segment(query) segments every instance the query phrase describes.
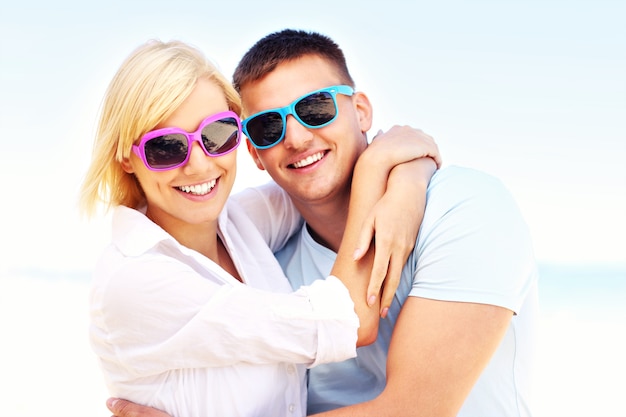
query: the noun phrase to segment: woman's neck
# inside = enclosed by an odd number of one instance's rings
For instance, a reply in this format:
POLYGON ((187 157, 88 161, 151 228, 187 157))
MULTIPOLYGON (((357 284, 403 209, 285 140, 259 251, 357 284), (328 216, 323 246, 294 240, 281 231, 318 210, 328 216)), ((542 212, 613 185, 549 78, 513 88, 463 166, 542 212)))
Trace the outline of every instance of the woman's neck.
POLYGON ((182 245, 195 251, 203 255, 217 264, 234 277, 240 281, 242 280, 236 268, 228 250, 222 240, 218 235, 218 220, 211 222, 192 224, 181 222, 171 222, 158 224, 178 241, 182 245))

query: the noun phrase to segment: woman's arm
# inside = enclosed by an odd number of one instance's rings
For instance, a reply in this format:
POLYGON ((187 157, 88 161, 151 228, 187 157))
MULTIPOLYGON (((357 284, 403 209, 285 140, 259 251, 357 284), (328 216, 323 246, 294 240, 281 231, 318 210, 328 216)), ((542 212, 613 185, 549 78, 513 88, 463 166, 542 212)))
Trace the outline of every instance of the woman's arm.
MULTIPOLYGON (((355 302, 355 309, 360 312, 361 325, 359 331, 360 344, 375 341, 378 324, 378 301, 370 307, 365 301, 365 296, 368 284, 368 278, 373 260, 374 250, 368 250, 360 260, 355 261, 353 257, 353 249, 358 243, 361 225, 370 214, 369 207, 374 207, 376 203, 387 187, 385 181, 378 177, 382 172, 375 170, 370 170, 363 164, 355 169, 355 178, 353 182, 353 190, 347 228, 332 273, 340 277, 349 288, 353 299, 360 302, 355 302)), ((119 417, 171 417, 166 413, 153 408, 133 403, 123 399, 111 398, 107 402, 107 406, 113 415, 119 417)), ((390 186, 397 186, 402 190, 402 179, 408 179, 410 175, 405 176, 411 167, 415 169, 433 169, 434 163, 426 159, 414 163, 401 165, 399 170, 392 170, 391 176, 398 176, 397 181, 392 179, 390 186)), ((344 408, 339 412, 349 412, 350 408, 344 408)), ((387 198, 395 194, 394 190, 387 198)))
MULTIPOLYGON (((381 286, 385 281, 385 287, 380 304, 380 313, 384 318, 392 300, 399 281, 402 268, 414 246, 424 213, 426 201, 426 189, 433 174, 441 162, 439 151, 433 139, 419 130, 406 126, 395 126, 385 133, 378 135, 361 156, 355 166, 350 205, 350 215, 341 249, 342 257, 351 255, 357 260, 366 253, 370 258, 368 267, 363 267, 361 263, 354 266, 360 269, 353 272, 360 277, 361 286, 364 279, 369 282, 365 298, 370 305, 379 297, 381 286), (375 234, 375 251, 369 248, 375 234), (366 278, 368 268, 372 270, 370 277, 366 278)), ((352 295, 359 310, 363 298, 357 299, 358 291, 352 295)))
MULTIPOLYGON (((348 222, 332 273, 340 277, 348 287, 361 321, 359 332, 360 344, 375 341, 378 324, 378 293, 374 297, 374 303, 368 302, 366 297, 371 269, 374 262, 374 250, 365 250, 355 259, 354 248, 370 247, 372 230, 376 229, 377 251, 386 253, 390 273, 404 265, 406 255, 400 256, 401 260, 397 260, 395 255, 407 253, 406 247, 414 245, 417 232, 413 231, 413 237, 402 238, 404 249, 398 249, 396 240, 389 238, 406 234, 408 219, 402 218, 415 210, 420 213, 412 223, 420 224, 425 198, 425 189, 435 168, 435 162, 429 158, 419 158, 426 155, 432 156, 439 162, 439 154, 431 138, 418 131, 408 128, 392 128, 387 134, 379 136, 357 163, 353 182, 348 222), (395 249, 381 249, 380 241, 387 241, 386 247, 395 249), (400 211, 402 206, 399 201, 404 201, 407 211, 400 211), (412 163, 401 163, 403 158, 412 163)), ((106 405, 116 417, 167 417, 168 415, 156 409, 139 405, 120 399, 110 399, 106 405)), ((385 288, 385 298, 394 296, 395 286, 389 295, 385 288)))
POLYGON ((385 317, 399 283, 402 270, 415 245, 420 226, 423 219, 426 205, 426 192, 429 181, 436 169, 434 161, 429 158, 422 158, 396 166, 390 173, 386 191, 369 215, 362 229, 362 235, 371 229, 370 238, 375 231, 376 257, 369 282, 368 294, 378 294, 384 281, 384 290, 381 296, 381 316, 385 317))
MULTIPOLYGON (((99 356, 108 357, 114 348, 116 361, 125 369, 133 369, 136 375, 152 375, 179 368, 197 368, 227 366, 237 363, 261 364, 285 362, 300 363, 309 365, 342 360, 355 356, 358 321, 347 289, 338 280, 319 280, 292 293, 265 291, 245 285, 233 279, 217 272, 201 272, 203 267, 190 261, 188 265, 176 260, 146 255, 138 259, 128 259, 117 262, 117 267, 97 273, 90 300, 91 320, 90 335, 93 348, 99 356)), ((262 256, 272 256, 267 249, 262 256)), ((281 274, 277 264, 274 271, 281 274)), ((116 261, 109 256, 105 261, 116 261)))

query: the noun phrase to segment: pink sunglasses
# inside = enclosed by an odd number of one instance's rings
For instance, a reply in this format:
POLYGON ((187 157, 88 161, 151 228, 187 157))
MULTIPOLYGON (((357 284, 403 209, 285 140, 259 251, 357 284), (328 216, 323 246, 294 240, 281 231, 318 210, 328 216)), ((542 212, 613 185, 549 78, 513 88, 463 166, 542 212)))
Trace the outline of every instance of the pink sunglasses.
POLYGON ((185 165, 189 158, 190 150, 194 141, 198 141, 207 156, 215 157, 225 155, 236 149, 241 141, 241 123, 237 114, 231 111, 226 111, 208 117, 202 121, 195 132, 189 132, 176 127, 171 127, 154 130, 147 133, 142 137, 139 144, 132 147, 133 152, 141 159, 148 169, 155 171, 163 171, 177 168, 185 165))

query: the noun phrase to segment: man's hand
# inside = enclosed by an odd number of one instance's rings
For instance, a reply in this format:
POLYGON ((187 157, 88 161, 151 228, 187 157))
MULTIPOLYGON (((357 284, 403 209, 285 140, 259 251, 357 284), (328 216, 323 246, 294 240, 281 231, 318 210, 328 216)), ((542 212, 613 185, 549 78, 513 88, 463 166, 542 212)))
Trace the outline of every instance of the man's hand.
POLYGON ((136 404, 126 400, 114 398, 109 398, 106 403, 108 409, 113 413, 113 417, 171 417, 166 413, 157 409, 136 404))

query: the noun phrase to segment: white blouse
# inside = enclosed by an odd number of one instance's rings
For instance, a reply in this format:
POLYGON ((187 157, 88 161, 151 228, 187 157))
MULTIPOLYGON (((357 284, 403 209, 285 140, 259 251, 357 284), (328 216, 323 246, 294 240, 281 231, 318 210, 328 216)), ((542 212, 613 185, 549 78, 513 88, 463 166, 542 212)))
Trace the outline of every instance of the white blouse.
MULTIPOLYGON (((305 367, 355 357, 358 322, 348 291, 338 279, 330 277, 293 292, 265 239, 236 202, 230 200, 219 219, 220 234, 245 284, 240 282, 206 257, 181 245, 171 236, 140 212, 123 206, 116 208, 113 217, 112 243, 105 251, 96 267, 90 300, 90 337, 92 346, 99 359, 111 395, 161 409, 176 417, 239 416, 306 416, 305 367)), ((285 236, 300 227, 300 219, 286 218, 280 234, 285 236)))

